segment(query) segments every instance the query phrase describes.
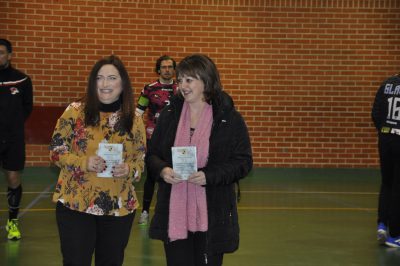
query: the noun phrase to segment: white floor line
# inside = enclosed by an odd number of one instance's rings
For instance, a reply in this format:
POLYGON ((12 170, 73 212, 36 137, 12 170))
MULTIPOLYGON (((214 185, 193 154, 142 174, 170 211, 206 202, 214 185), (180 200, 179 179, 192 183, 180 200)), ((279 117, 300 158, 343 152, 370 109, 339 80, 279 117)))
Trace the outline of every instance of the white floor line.
MULTIPOLYGON (((47 187, 37 196, 24 208, 23 207, 23 211, 20 212, 18 216, 19 219, 25 215, 29 209, 31 209, 36 203, 40 201, 41 198, 45 197, 45 195, 49 194, 50 189, 53 189, 55 185, 56 184, 52 184, 47 187)), ((1 229, 5 228, 5 225, 1 225, 0 228, 1 229)), ((24 192, 23 192, 23 194, 28 194, 24 192)))

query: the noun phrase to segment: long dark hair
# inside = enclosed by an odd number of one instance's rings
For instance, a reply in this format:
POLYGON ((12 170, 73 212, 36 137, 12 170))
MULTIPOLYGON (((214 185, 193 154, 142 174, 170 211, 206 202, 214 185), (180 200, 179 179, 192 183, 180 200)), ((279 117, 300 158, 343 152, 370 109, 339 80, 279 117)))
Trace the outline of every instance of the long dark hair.
POLYGON ((116 67, 118 71, 121 78, 122 86, 122 92, 120 96, 121 104, 121 112, 122 112, 120 120, 121 124, 121 128, 127 132, 131 131, 133 124, 134 109, 133 102, 134 102, 131 83, 128 73, 122 61, 115 55, 113 55, 103 58, 96 62, 91 71, 88 80, 86 95, 83 100, 85 103, 84 111, 85 117, 85 126, 98 126, 100 119, 100 102, 98 98, 97 89, 97 76, 100 69, 105 65, 111 64, 116 67))
POLYGON ((176 71, 176 77, 179 79, 185 75, 202 80, 204 84, 204 95, 206 103, 211 103, 211 101, 216 101, 222 90, 219 73, 215 64, 212 59, 205 55, 201 54, 193 54, 182 59, 177 66, 176 71))

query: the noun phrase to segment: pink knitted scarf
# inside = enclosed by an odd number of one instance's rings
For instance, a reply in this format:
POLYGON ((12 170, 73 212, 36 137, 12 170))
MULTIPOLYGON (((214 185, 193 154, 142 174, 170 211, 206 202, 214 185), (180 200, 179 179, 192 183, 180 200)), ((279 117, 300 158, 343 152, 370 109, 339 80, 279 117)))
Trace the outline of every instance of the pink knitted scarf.
MULTIPOLYGON (((204 232, 208 230, 208 221, 206 195, 205 188, 201 186, 190 183, 186 181, 172 185, 169 210, 169 223, 168 234, 171 241, 187 238, 188 231, 193 232, 199 231, 204 232)), ((204 167, 207 163, 209 148, 209 139, 213 120, 212 113, 212 105, 205 104, 193 135, 190 139, 190 110, 189 106, 185 101, 181 114, 175 138, 174 146, 196 146, 197 152, 197 160, 198 168, 204 167)))

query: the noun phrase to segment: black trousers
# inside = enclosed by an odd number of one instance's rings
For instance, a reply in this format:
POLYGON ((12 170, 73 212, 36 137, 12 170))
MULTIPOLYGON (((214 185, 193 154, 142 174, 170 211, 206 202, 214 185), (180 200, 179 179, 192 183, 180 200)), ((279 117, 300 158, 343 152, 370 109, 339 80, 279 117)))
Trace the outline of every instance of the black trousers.
POLYGON ((380 159, 381 177, 381 184, 379 196, 378 213, 378 222, 382 222, 388 226, 390 235, 396 237, 400 236, 400 136, 388 133, 380 133, 378 142, 380 159))
POLYGON ((119 266, 123 264, 124 256, 124 251, 127 246, 135 213, 120 217, 112 216, 98 216, 71 210, 63 205, 62 203, 58 202, 56 208, 56 218, 58 227, 64 266, 90 266, 91 264, 93 253, 95 253, 95 265, 114 266, 119 266))
POLYGON ((146 173, 147 172, 146 178, 145 180, 143 190, 144 188, 143 197, 143 205, 142 209, 143 211, 147 211, 149 214, 149 211, 152 199, 154 194, 155 188, 155 183, 154 178, 151 177, 149 172, 147 169, 146 173))
MULTIPOLYGON (((151 172, 147 165, 146 166, 146 178, 144 184, 143 190, 142 211, 147 211, 149 214, 149 211, 152 199, 154 194, 155 188, 155 183, 156 177, 155 179, 152 175, 151 177, 151 172)), ((150 140, 147 140, 147 146, 148 148, 150 144, 150 140)))
POLYGON ((223 254, 218 254, 210 256, 206 254, 206 233, 200 232, 194 233, 189 233, 188 238, 183 240, 178 240, 168 243, 164 243, 164 248, 166 256, 168 266, 199 266, 203 265, 212 266, 218 266, 222 265, 223 259, 223 254))

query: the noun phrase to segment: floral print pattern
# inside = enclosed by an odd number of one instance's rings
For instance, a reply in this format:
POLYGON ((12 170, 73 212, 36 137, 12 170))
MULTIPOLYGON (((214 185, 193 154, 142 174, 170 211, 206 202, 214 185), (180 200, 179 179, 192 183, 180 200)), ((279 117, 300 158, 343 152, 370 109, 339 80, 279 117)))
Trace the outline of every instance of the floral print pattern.
POLYGON ((95 215, 105 215, 122 216, 133 212, 139 205, 133 184, 133 178, 140 176, 144 168, 145 142, 145 132, 143 121, 140 116, 135 116, 132 132, 123 132, 120 125, 120 111, 109 113, 100 113, 100 123, 98 127, 85 127, 84 120, 83 103, 77 102, 69 105, 58 121, 53 134, 49 148, 51 161, 61 169, 53 197, 53 201, 61 201, 67 208, 95 215), (115 143, 123 143, 123 156, 124 162, 129 164, 130 173, 127 178, 103 178, 97 177, 96 173, 87 171, 86 161, 89 156, 96 154, 100 142, 115 143))

